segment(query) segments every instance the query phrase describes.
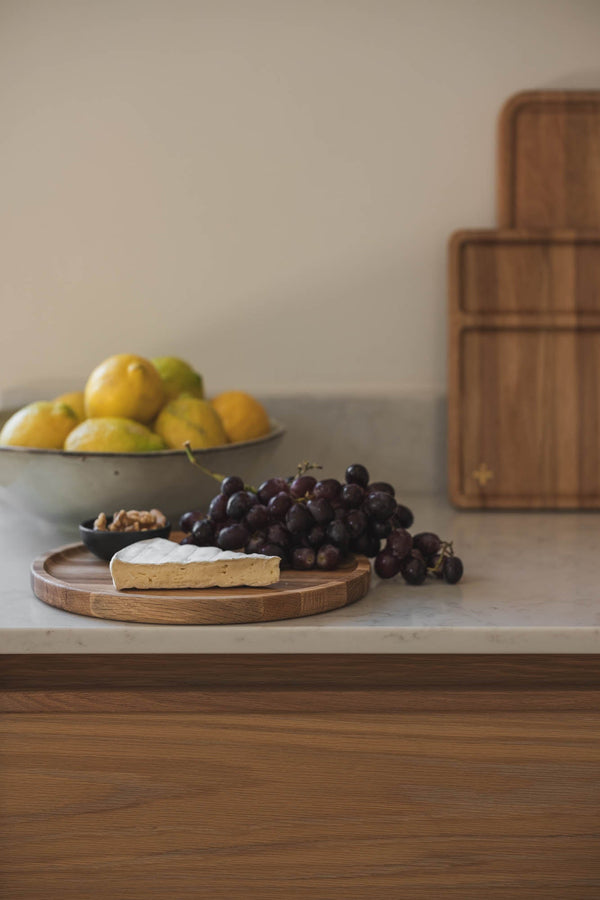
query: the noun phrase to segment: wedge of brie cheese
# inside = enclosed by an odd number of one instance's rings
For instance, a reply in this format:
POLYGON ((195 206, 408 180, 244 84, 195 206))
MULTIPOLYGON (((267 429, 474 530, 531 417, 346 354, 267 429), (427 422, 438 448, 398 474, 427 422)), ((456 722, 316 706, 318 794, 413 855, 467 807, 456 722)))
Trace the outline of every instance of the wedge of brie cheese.
POLYGON ((132 544, 117 552, 110 561, 110 570, 114 585, 119 590, 135 588, 144 590, 247 586, 264 586, 277 582, 280 577, 280 557, 224 551, 213 547, 199 547, 192 545, 181 545, 163 538, 154 538, 132 544))

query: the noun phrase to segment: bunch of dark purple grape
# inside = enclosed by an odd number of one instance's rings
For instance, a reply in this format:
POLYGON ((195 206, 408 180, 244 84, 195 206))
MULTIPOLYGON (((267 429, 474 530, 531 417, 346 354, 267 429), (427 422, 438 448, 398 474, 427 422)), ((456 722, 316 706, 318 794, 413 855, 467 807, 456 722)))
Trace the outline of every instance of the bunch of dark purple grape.
POLYGON ((346 469, 344 484, 333 478, 318 480, 307 471, 312 466, 299 466, 299 474, 291 479, 276 477, 263 482, 257 490, 247 488, 239 476, 222 477, 220 491, 211 501, 206 514, 196 511, 185 512, 180 520, 180 529, 186 533, 181 543, 218 547, 223 550, 240 551, 281 557, 282 566, 301 570, 337 568, 348 554, 356 553, 374 557, 374 569, 381 578, 390 578, 400 573, 408 584, 421 584, 429 574, 443 578, 450 583, 456 583, 462 575, 462 562, 453 554, 452 546, 430 532, 411 536, 408 530, 413 523, 413 514, 407 507, 397 503, 393 486, 383 482, 370 483, 369 473, 363 465, 353 464, 346 469))

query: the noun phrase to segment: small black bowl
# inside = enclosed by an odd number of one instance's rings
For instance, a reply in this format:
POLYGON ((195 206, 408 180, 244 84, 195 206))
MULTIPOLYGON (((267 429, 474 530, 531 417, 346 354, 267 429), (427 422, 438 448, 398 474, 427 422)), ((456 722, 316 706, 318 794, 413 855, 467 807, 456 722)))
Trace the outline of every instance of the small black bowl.
MULTIPOLYGON (((94 530, 93 526, 95 519, 91 518, 79 524, 79 532, 83 543, 93 554, 102 559, 109 561, 116 552, 125 547, 137 542, 154 538, 168 538, 172 527, 169 522, 163 527, 141 531, 135 531, 127 532, 94 530)), ((112 517, 107 517, 107 524, 112 523, 112 517)))

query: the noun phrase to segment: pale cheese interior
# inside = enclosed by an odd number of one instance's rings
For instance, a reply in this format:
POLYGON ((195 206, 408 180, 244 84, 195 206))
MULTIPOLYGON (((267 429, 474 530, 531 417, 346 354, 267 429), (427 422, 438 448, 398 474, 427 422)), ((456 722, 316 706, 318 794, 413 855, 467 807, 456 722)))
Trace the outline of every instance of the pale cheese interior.
POLYGON ((110 561, 110 570, 114 585, 119 590, 132 588, 143 589, 169 589, 246 586, 263 586, 275 583, 280 579, 280 557, 222 551, 213 547, 198 547, 191 545, 183 545, 161 538, 153 538, 133 544, 117 552, 110 561))

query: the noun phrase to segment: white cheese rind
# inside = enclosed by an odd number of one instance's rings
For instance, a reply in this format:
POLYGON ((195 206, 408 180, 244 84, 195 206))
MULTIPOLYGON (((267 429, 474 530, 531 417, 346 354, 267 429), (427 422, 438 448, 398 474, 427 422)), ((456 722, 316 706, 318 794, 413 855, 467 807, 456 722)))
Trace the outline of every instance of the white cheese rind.
POLYGON ((119 590, 134 588, 139 589, 170 589, 251 586, 264 586, 278 582, 280 576, 280 557, 222 551, 213 547, 197 547, 193 545, 183 545, 161 538, 153 538, 130 545, 117 552, 110 561, 110 570, 114 585, 119 590))

